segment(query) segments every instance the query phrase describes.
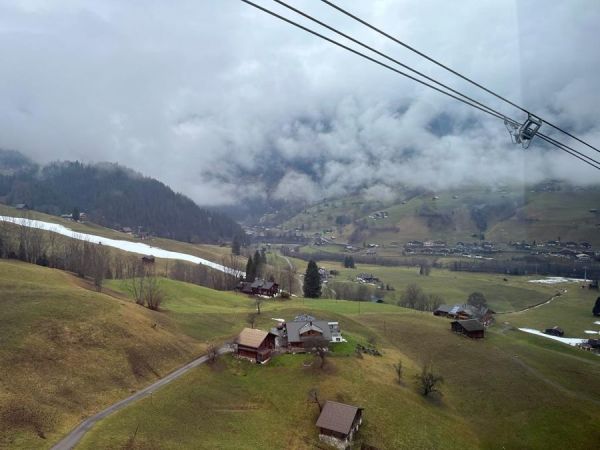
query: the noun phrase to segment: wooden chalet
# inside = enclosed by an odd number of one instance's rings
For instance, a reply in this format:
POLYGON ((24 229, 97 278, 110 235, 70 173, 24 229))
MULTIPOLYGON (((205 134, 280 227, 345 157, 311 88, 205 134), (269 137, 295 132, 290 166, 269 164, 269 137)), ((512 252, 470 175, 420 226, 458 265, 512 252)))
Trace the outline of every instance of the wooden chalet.
POLYGON ((322 320, 317 320, 313 317, 306 315, 302 315, 295 318, 295 320, 285 324, 285 331, 287 339, 287 344, 290 349, 294 351, 304 351, 307 342, 309 343, 315 338, 321 338, 330 342, 334 341, 332 332, 341 337, 339 333, 339 325, 333 321, 331 326, 328 321, 322 320), (337 324, 337 330, 335 327, 337 324))
POLYGON ((248 295, 260 295, 264 296, 275 297, 279 292, 279 285, 275 282, 268 281, 262 280, 256 280, 253 282, 243 281, 239 283, 236 289, 241 292, 248 295))
POLYGON ((260 295, 274 297, 279 291, 279 285, 274 282, 262 280, 257 280, 252 283, 251 288, 253 295, 260 295))
POLYGON ((245 358, 257 363, 263 363, 269 360, 275 347, 275 341, 276 335, 270 332, 257 329, 244 328, 235 341, 237 345, 236 354, 240 357, 245 358))
POLYGON ((446 317, 447 316, 452 307, 448 305, 443 304, 439 306, 433 311, 433 315, 438 316, 446 317))
POLYGON ((448 312, 445 316, 459 320, 466 320, 474 318, 474 313, 472 309, 469 305, 454 305, 448 312))
POLYGON ((319 440, 341 450, 348 448, 351 444, 354 436, 362 423, 363 408, 358 407, 327 400, 315 425, 319 428, 319 440))
POLYGON ((477 339, 484 338, 484 325, 476 319, 469 319, 467 320, 458 320, 451 322, 451 327, 452 331, 462 334, 470 338, 477 339))
POLYGON ((564 335, 564 330, 557 326, 553 326, 555 327, 545 329, 544 332, 546 334, 554 336, 561 337, 564 335))

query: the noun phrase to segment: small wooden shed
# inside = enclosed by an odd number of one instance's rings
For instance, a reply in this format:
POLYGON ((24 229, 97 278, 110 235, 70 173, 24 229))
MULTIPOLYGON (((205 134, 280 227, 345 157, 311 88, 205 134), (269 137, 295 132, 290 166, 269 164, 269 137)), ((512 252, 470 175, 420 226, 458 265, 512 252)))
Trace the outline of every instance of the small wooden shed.
POLYGON ((484 325, 475 319, 471 319, 467 320, 459 320, 451 322, 451 327, 452 331, 462 334, 470 338, 478 339, 479 338, 484 338, 484 334, 485 330, 484 325))
POLYGON ((318 419, 316 425, 319 429, 319 439, 323 442, 342 450, 348 448, 351 444, 355 434, 362 423, 362 416, 363 408, 332 401, 327 401, 324 406, 318 419))

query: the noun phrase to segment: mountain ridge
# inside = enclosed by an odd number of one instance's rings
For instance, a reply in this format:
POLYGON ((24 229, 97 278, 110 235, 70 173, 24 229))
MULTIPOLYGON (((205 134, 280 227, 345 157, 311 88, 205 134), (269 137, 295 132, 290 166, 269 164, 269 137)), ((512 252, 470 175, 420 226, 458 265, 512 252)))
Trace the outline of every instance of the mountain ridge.
POLYGON ((153 178, 145 176, 128 168, 112 163, 85 164, 77 161, 61 161, 39 166, 15 151, 0 151, 0 201, 11 205, 26 204, 32 209, 55 215, 70 214, 75 208, 86 213, 89 220, 101 225, 117 229, 124 228, 139 230, 166 238, 195 243, 212 243, 232 240, 236 236, 244 237, 244 233, 239 224, 225 214, 200 207, 185 195, 175 192, 167 185, 153 178))

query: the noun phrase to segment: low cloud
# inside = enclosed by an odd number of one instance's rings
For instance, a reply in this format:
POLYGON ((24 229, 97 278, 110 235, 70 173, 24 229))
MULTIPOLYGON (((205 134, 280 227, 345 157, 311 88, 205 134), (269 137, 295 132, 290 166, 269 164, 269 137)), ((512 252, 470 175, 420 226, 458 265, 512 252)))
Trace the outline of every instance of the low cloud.
MULTIPOLYGON (((41 162, 62 159, 117 162, 161 180, 205 205, 232 204, 252 197, 310 201, 351 192, 364 192, 368 196, 389 196, 398 185, 440 188, 465 184, 528 183, 554 177, 580 183, 598 182, 597 172, 576 159, 536 141, 527 151, 512 145, 502 123, 288 26, 235 0, 142 5, 119 2, 0 2, 0 50, 4 60, 0 72, 0 147, 17 149, 41 162)), ((490 87, 596 144, 600 143, 598 122, 600 54, 594 48, 600 5, 580 0, 544 5, 544 15, 538 14, 539 2, 527 1, 492 5, 470 0, 463 4, 459 15, 454 4, 440 0, 399 2, 388 0, 365 2, 354 0, 344 6, 490 87)), ((481 92, 346 19, 319 2, 289 1, 342 29, 518 119, 524 120, 523 113, 481 92)), ((264 0, 259 3, 280 11, 276 3, 264 0)))

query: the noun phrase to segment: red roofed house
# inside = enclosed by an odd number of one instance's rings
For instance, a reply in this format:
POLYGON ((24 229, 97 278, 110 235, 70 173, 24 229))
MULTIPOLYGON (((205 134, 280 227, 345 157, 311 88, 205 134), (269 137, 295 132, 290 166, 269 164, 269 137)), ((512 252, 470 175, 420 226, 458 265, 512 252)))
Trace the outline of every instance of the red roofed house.
POLYGON ((324 406, 318 419, 316 425, 319 429, 319 439, 324 442, 341 450, 348 448, 351 444, 354 436, 362 422, 362 414, 363 408, 353 406, 331 401, 327 401, 324 406))

